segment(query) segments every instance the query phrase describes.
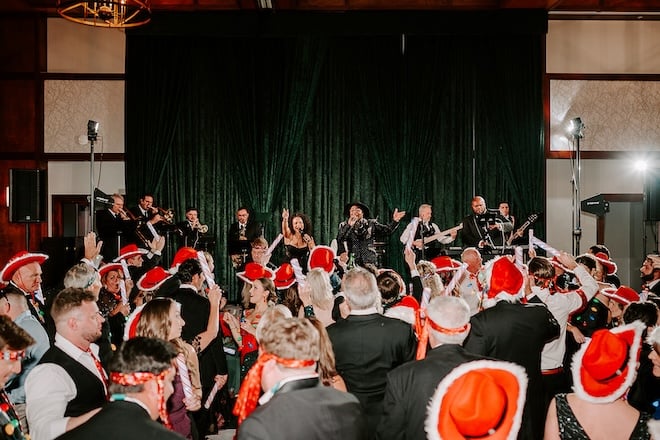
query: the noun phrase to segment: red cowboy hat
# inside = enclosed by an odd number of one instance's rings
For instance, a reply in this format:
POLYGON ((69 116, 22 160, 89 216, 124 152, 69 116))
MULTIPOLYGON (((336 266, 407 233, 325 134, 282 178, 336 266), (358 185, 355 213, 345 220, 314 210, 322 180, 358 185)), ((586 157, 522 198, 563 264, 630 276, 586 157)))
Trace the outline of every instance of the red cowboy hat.
POLYGON ((275 272, 274 278, 274 282, 276 289, 281 290, 287 289, 293 285, 296 281, 294 270, 291 264, 287 263, 283 263, 275 272))
POLYGON ((240 279, 249 284, 258 279, 263 278, 267 278, 272 280, 275 278, 275 274, 272 270, 254 262, 250 262, 245 265, 245 270, 236 274, 240 279))
POLYGON ((387 310, 384 315, 388 317, 399 319, 412 325, 415 324, 416 313, 420 308, 419 302, 413 297, 409 295, 401 297, 401 300, 396 303, 387 310))
POLYGON ((138 289, 142 291, 153 291, 157 289, 168 279, 172 277, 172 274, 167 271, 160 266, 156 266, 148 271, 138 280, 137 285, 138 289))
POLYGON ((184 261, 190 259, 197 259, 197 252, 194 248, 188 247, 181 247, 176 253, 170 266, 170 270, 175 269, 174 272, 178 271, 178 266, 184 261))
POLYGON ((335 251, 331 247, 322 245, 316 245, 310 252, 308 260, 308 270, 311 270, 315 268, 320 268, 330 274, 334 272, 335 265, 334 264, 334 260, 336 257, 335 251))
POLYGON ((118 262, 132 258, 139 255, 147 254, 149 252, 145 249, 140 248, 135 244, 128 244, 120 249, 119 256, 112 261, 114 262, 118 262))
POLYGON ((503 292, 514 296, 518 294, 524 282, 523 275, 517 266, 506 257, 500 257, 492 261, 490 265, 489 275, 488 290, 487 294, 488 298, 493 298, 503 292))
POLYGON ((623 305, 627 305, 633 302, 636 302, 640 300, 640 296, 638 292, 627 286, 622 285, 618 288, 613 287, 609 287, 601 289, 601 292, 606 296, 612 299, 618 303, 623 305))
POLYGON ((121 263, 107 263, 99 268, 99 272, 100 276, 104 276, 106 274, 110 271, 117 271, 123 274, 123 267, 121 263))
POLYGON ((440 273, 443 272, 449 272, 458 270, 462 264, 459 261, 455 260, 448 256, 444 255, 442 256, 437 256, 430 261, 436 266, 436 272, 440 273))
POLYGON ((9 283, 15 272, 21 267, 36 261, 38 264, 42 264, 49 258, 48 255, 39 253, 31 253, 27 251, 22 251, 12 256, 0 272, 0 283, 9 283))
POLYGON ((613 274, 617 272, 617 265, 610 259, 608 255, 602 252, 597 252, 594 256, 597 261, 601 263, 605 271, 606 275, 613 274))
POLYGON ((439 384, 432 398, 425 423, 427 438, 431 440, 454 440, 472 438, 495 440, 515 439, 520 428, 527 387, 527 377, 523 367, 509 362, 486 360, 480 360, 462 364, 449 373, 439 384))
POLYGON ((595 403, 607 403, 612 402, 624 395, 636 378, 637 366, 639 358, 643 330, 647 327, 638 320, 630 324, 617 327, 611 330, 605 329, 597 330, 573 357, 572 372, 575 393, 584 400, 595 403))

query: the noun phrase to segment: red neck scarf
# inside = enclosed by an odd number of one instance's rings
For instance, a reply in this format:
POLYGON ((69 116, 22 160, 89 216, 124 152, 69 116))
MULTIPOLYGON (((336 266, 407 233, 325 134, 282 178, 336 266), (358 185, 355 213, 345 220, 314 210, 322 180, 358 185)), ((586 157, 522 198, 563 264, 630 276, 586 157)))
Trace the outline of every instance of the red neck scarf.
POLYGON ((235 405, 232 413, 237 416, 239 425, 243 422, 256 407, 257 405, 261 389, 261 378, 264 366, 268 361, 273 360, 282 365, 288 368, 301 368, 313 366, 316 361, 311 359, 302 360, 296 359, 285 359, 269 353, 261 353, 256 362, 248 372, 240 388, 235 405))

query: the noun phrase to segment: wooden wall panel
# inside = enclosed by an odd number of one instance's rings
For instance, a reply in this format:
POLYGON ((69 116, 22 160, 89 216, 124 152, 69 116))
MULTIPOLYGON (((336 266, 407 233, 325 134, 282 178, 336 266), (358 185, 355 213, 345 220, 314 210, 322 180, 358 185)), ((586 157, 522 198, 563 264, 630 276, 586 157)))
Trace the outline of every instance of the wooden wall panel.
POLYGON ((38 61, 39 53, 37 48, 37 44, 39 19, 38 15, 23 15, 15 16, 12 15, 0 17, 0 72, 26 72, 30 73, 34 72, 38 65, 38 61))
POLYGON ((37 147, 37 114, 36 105, 37 83, 30 79, 5 79, 0 81, 0 153, 36 153, 41 149, 37 147))

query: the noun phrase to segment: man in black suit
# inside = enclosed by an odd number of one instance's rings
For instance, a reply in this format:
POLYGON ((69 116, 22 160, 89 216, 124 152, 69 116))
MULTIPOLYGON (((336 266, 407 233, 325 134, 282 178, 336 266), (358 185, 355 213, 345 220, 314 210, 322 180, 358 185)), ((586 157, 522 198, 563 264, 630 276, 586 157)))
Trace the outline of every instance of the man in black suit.
POLYGON ((124 342, 112 360, 109 391, 112 395, 112 401, 93 417, 80 426, 60 437, 64 440, 90 439, 103 440, 114 440, 118 438, 129 440, 158 439, 181 439, 184 438, 155 420, 160 417, 162 423, 167 424, 168 420, 165 402, 173 392, 172 381, 176 372, 172 365, 172 360, 178 355, 175 347, 168 342, 157 339, 138 337, 124 342))
POLYGON ((351 310, 350 315, 344 320, 339 320, 327 328, 335 353, 337 370, 344 380, 348 390, 358 398, 365 414, 370 433, 374 433, 382 413, 387 374, 392 369, 414 358, 416 343, 411 325, 398 319, 385 317, 378 312, 381 299, 374 275, 365 269, 358 267, 347 272, 342 282, 344 293, 351 310))
MULTIPOLYGON (((219 313, 222 296, 220 288, 216 285, 203 294, 202 288, 205 279, 199 260, 192 258, 184 261, 179 265, 176 277, 181 283, 178 289, 173 294, 171 298, 181 304, 181 316, 186 323, 182 331, 182 339, 197 349, 202 389, 202 401, 206 401, 216 383, 221 390, 227 382, 227 364, 222 342, 222 336, 218 334, 219 330, 219 313)), ((203 409, 194 413, 195 421, 201 437, 209 433, 210 423, 209 412, 203 409)))
POLYGON ((465 217, 462 222, 461 238, 463 247, 476 247, 480 249, 489 248, 496 246, 502 246, 504 242, 504 235, 512 231, 513 226, 511 222, 507 220, 496 210, 491 210, 487 209, 485 199, 480 196, 475 196, 471 202, 472 214, 465 217))
POLYGON ((261 225, 257 222, 250 220, 250 211, 245 207, 240 207, 236 212, 236 222, 231 224, 227 235, 227 252, 231 259, 234 268, 240 270, 244 266, 247 257, 250 253, 250 245, 254 240, 262 235, 261 225))
POLYGON ((474 360, 483 359, 483 357, 468 352, 461 346, 470 331, 470 309, 467 303, 461 298, 449 296, 441 296, 433 299, 428 305, 426 316, 429 340, 432 350, 428 352, 425 359, 404 364, 391 371, 387 376, 387 384, 382 415, 375 438, 388 440, 407 439, 426 440, 426 435, 424 428, 428 404, 439 382, 458 365, 474 360))
POLYGON ((125 245, 134 242, 135 238, 135 229, 137 225, 136 221, 131 220, 124 210, 124 197, 118 194, 112 194, 113 205, 109 208, 96 211, 96 229, 100 240, 104 242, 101 251, 106 261, 111 261, 118 256, 119 249, 125 245))
POLYGON ((527 395, 519 438, 530 439, 542 438, 545 420, 544 390, 541 372, 541 353, 546 343, 560 336, 560 326, 550 311, 542 304, 523 304, 519 301, 523 284, 523 274, 508 257, 499 257, 490 264, 489 290, 484 295, 483 305, 485 309, 472 317, 470 333, 464 344, 466 350, 476 354, 513 362, 524 367, 529 379, 527 395))
POLYGON ((298 439, 315 440, 339 439, 344 440, 362 440, 367 436, 365 423, 358 400, 352 395, 321 384, 316 369, 320 356, 320 334, 307 319, 293 318, 276 318, 265 328, 259 338, 261 356, 248 374, 238 396, 236 408, 239 419, 238 440, 298 439), (260 387, 265 393, 258 401, 262 404, 255 409, 260 387))
POLYGON ((640 267, 640 271, 643 284, 642 289, 659 297, 660 297, 660 255, 654 254, 649 254, 644 261, 642 266, 640 267))

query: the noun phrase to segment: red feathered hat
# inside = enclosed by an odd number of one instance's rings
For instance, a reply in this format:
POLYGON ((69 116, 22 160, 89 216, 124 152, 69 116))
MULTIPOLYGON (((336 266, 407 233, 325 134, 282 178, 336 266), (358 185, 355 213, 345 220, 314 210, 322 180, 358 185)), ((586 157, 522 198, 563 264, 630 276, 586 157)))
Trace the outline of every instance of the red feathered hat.
POLYGON ((137 285, 138 289, 142 291, 153 291, 157 289, 168 279, 172 277, 172 274, 167 271, 160 266, 156 266, 148 271, 138 280, 137 285))
POLYGON ((636 302, 640 300, 640 295, 636 291, 631 288, 623 285, 618 288, 609 287, 600 290, 606 296, 623 305, 627 305, 633 302, 636 302))
POLYGON ((254 281, 260 278, 267 278, 272 280, 276 277, 272 270, 254 262, 250 262, 245 265, 245 270, 236 274, 237 276, 245 282, 250 284, 254 281))
POLYGON ((443 256, 439 256, 432 259, 431 261, 436 267, 436 272, 440 273, 443 272, 452 272, 458 270, 462 264, 459 261, 455 260, 448 256, 444 255, 443 256))
POLYGON ((523 275, 517 266, 506 257, 504 256, 494 260, 490 267, 490 273, 488 285, 488 290, 487 294, 488 298, 495 298, 498 294, 503 292, 512 295, 517 295, 523 285, 524 280, 523 275))

